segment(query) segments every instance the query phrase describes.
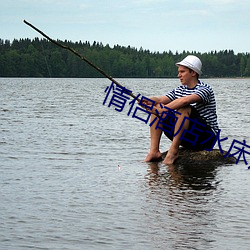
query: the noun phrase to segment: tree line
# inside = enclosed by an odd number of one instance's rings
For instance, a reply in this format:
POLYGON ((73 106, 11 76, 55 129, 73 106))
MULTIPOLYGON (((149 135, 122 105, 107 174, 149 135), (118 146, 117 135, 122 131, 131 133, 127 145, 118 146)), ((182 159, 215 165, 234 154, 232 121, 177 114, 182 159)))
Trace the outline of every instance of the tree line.
MULTIPOLYGON (((140 77, 144 78, 151 77, 177 77, 177 70, 175 63, 183 59, 186 55, 191 54, 197 55, 202 61, 203 65, 203 77, 250 77, 250 53, 241 53, 235 54, 233 50, 213 51, 205 53, 201 53, 194 51, 190 51, 177 52, 167 51, 162 53, 156 52, 151 52, 142 48, 138 49, 133 47, 116 45, 112 48, 108 44, 104 46, 102 43, 96 42, 75 42, 65 40, 65 42, 57 41, 72 48, 80 54, 84 56, 97 66, 113 77, 140 77)), ((0 77, 65 77, 74 78, 101 77, 100 73, 81 60, 72 53, 57 46, 45 39, 38 38, 32 39, 14 39, 13 41, 0 39, 0 77)))

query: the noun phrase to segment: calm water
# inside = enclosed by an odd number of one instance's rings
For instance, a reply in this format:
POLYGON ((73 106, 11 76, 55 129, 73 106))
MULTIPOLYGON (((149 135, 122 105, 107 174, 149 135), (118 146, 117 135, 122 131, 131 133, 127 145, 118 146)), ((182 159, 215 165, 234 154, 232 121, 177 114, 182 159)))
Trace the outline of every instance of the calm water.
MULTIPOLYGON (((198 166, 194 165, 167 167, 161 164, 148 164, 142 162, 149 149, 149 126, 137 119, 127 116, 128 108, 119 113, 114 106, 102 105, 105 97, 104 89, 111 83, 105 79, 0 79, 0 213, 0 249, 163 249, 250 249, 250 197, 249 193, 250 171, 242 160, 237 164, 218 166, 198 166)), ((223 149, 228 150, 233 140, 245 141, 250 145, 250 79, 210 79, 205 81, 213 86, 217 99, 219 120, 222 137, 228 136, 228 140, 222 143, 223 149)), ((177 79, 121 79, 120 82, 135 93, 147 96, 163 94, 179 84, 177 79)), ((161 146, 163 151, 168 149, 170 144, 166 139, 161 146)), ((250 155, 246 156, 250 166, 250 155)))

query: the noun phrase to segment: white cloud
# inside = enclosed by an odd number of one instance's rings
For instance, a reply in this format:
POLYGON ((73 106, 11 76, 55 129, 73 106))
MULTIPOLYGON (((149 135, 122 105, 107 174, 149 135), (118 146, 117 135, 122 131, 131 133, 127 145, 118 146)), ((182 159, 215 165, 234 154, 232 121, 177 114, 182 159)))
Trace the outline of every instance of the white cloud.
POLYGON ((131 1, 133 2, 137 5, 155 5, 161 3, 166 3, 170 1, 166 0, 134 0, 136 1, 131 1))
POLYGON ((213 4, 218 5, 226 5, 235 3, 239 3, 241 1, 237 0, 212 0, 208 1, 203 1, 207 3, 205 4, 211 5, 215 5, 213 4))
POLYGON ((99 41, 104 43, 136 46, 155 51, 172 50, 187 50, 194 49, 202 51, 216 50, 221 49, 230 48, 240 51, 249 51, 249 43, 250 17, 249 13, 250 1, 240 0, 185 0, 181 1, 167 0, 129 0, 125 1, 109 0, 101 1, 103 0, 53 0, 17 0, 14 4, 13 1, 5 1, 1 6, 1 25, 2 38, 9 39, 23 37, 32 37, 36 35, 33 30, 28 29, 21 21, 25 19, 55 38, 64 39, 69 39, 73 41, 82 40, 99 41))
POLYGON ((82 2, 79 6, 80 10, 85 10, 89 8, 90 7, 89 4, 83 3, 82 2))

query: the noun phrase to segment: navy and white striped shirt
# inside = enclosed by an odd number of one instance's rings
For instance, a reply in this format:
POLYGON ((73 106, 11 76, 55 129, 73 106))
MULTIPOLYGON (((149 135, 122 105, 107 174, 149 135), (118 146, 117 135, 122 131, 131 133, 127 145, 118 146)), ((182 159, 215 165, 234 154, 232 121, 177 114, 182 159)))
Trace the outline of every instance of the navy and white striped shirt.
POLYGON ((178 98, 187 96, 192 94, 196 94, 200 97, 202 101, 198 103, 189 104, 192 106, 197 110, 200 115, 207 123, 211 128, 215 134, 217 134, 219 129, 217 121, 216 107, 216 103, 214 94, 213 89, 209 85, 204 83, 200 81, 198 81, 198 83, 195 87, 191 89, 186 86, 187 85, 182 85, 174 89, 165 95, 172 101, 178 99, 178 98))

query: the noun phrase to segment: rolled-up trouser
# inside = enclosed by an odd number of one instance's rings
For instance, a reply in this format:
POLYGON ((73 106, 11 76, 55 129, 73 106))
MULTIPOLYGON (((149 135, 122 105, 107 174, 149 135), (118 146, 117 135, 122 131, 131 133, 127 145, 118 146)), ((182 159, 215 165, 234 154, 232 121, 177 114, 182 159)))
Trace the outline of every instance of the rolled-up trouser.
MULTIPOLYGON (((187 130, 183 130, 180 140, 181 140, 180 146, 181 145, 187 149, 194 150, 200 150, 209 149, 213 146, 214 142, 216 136, 211 128, 194 107, 190 106, 191 108, 191 113, 189 117, 185 117, 184 119, 188 119, 189 121, 189 126, 187 130)), ((174 129, 169 129, 175 125, 176 119, 178 119, 178 116, 175 116, 175 112, 173 111, 167 111, 172 113, 167 115, 166 119, 164 119, 162 124, 163 126, 162 131, 163 129, 164 134, 172 141, 174 137, 178 132, 174 133, 174 129)))

